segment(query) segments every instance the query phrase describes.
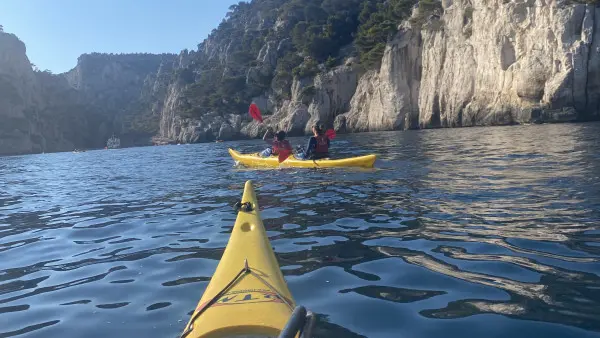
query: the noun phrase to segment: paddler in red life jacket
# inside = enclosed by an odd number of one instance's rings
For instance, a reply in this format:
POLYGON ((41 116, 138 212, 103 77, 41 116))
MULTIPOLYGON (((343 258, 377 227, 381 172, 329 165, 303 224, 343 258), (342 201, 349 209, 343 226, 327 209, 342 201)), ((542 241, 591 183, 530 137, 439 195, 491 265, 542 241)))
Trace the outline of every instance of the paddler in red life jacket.
POLYGON ((268 157, 272 155, 278 155, 283 154, 288 156, 292 154, 293 150, 291 145, 287 139, 286 141, 286 134, 284 131, 280 131, 271 137, 273 130, 269 127, 263 138, 264 141, 271 145, 271 147, 261 152, 260 155, 262 157, 268 157))
POLYGON ((319 159, 328 158, 329 156, 330 139, 325 135, 325 128, 321 124, 317 123, 312 127, 313 135, 309 140, 306 150, 302 153, 297 155, 299 158, 307 160, 315 160, 319 159))

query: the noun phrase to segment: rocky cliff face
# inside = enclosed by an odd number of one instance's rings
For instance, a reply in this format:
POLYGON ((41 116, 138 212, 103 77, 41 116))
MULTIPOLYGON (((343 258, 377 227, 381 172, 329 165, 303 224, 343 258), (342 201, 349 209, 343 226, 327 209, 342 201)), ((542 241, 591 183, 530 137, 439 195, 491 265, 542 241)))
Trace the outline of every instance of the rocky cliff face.
MULTIPOLYGON (((284 54, 280 50, 290 43, 287 37, 272 41, 264 41, 257 57, 258 65, 248 70, 246 82, 250 83, 261 75, 275 75, 273 82, 261 94, 253 99, 263 111, 271 112, 264 124, 298 135, 308 133, 314 121, 324 122, 343 132, 352 132, 544 122, 598 119, 600 107, 600 9, 594 5, 575 4, 545 0, 443 0, 438 12, 422 13, 415 7, 412 18, 400 24, 399 33, 387 44, 380 68, 373 70, 362 69, 351 55, 340 55, 342 65, 326 71, 321 64, 315 75, 294 77, 287 81, 276 81, 281 70, 277 66, 284 54), (281 95, 288 90, 290 96, 281 95)), ((194 119, 181 119, 177 114, 183 109, 172 105, 162 115, 164 121, 173 121, 177 127, 162 128, 169 123, 161 123, 161 135, 166 139, 185 141, 218 139, 218 128, 223 124, 237 137, 259 137, 267 127, 244 118, 234 126, 217 113, 208 113, 209 121, 216 118, 216 125, 194 119)), ((228 60, 232 52, 231 40, 226 45, 212 39, 198 51, 208 59, 228 60)), ((185 88, 173 86, 166 102, 173 102, 172 97, 185 98, 185 88)), ((287 18, 280 17, 270 28, 276 31, 286 26, 287 18)), ((255 20, 246 24, 246 29, 262 23, 255 20)))
POLYGON ((396 39, 389 44, 384 54, 380 71, 369 71, 361 78, 357 89, 352 99, 349 113, 338 116, 335 124, 337 131, 350 131, 355 132, 405 129, 417 127, 419 118, 419 93, 422 69, 421 58, 421 39, 420 32, 409 29, 405 26, 396 39))
POLYGON ((396 37, 388 46, 379 72, 366 74, 361 80, 350 111, 338 119, 338 126, 344 126, 350 131, 393 129, 507 124, 528 122, 597 119, 600 109, 600 9, 594 5, 571 5, 549 1, 443 0, 443 14, 431 16, 421 28, 406 23, 396 37))
POLYGON ((75 148, 98 148, 103 146, 112 133, 117 133, 124 140, 123 144, 150 144, 150 139, 159 129, 157 110, 150 108, 164 96, 159 89, 154 90, 153 86, 161 74, 158 70, 163 62, 171 64, 175 55, 152 55, 148 54, 118 55, 90 54, 80 57, 78 65, 68 73, 55 75, 50 73, 34 71, 26 55, 25 44, 14 35, 0 32, 0 117, 2 121, 0 128, 0 155, 73 150, 75 148))
POLYGON ((94 53, 83 55, 79 58, 77 66, 72 70, 62 75, 66 80, 70 89, 76 90, 77 100, 68 102, 72 105, 84 106, 89 123, 84 129, 90 137, 86 141, 85 145, 89 147, 96 147, 103 146, 107 138, 114 133, 120 136, 124 145, 146 145, 150 143, 150 138, 159 131, 159 108, 155 105, 159 105, 166 92, 164 83, 171 80, 172 66, 176 55, 131 54, 113 55, 94 53))
MULTIPOLYGON (((321 73, 313 78, 299 78, 294 81, 291 87, 292 94, 291 99, 282 101, 276 108, 274 115, 265 118, 265 124, 279 130, 284 130, 293 135, 302 135, 310 133, 312 126, 317 122, 332 124, 336 116, 345 112, 349 109, 351 100, 358 84, 358 73, 357 68, 350 65, 337 67, 330 71, 321 73)), ((266 125, 253 121, 245 125, 241 131, 242 135, 253 138, 261 136, 266 130, 266 125)), ((268 110, 267 101, 255 100, 263 110, 268 110)), ((279 104, 275 101, 274 105, 279 104)))
POLYGON ((0 32, 0 80, 0 154, 11 154, 41 152, 46 146, 46 140, 42 132, 43 126, 39 113, 45 108, 40 93, 40 88, 35 75, 27 58, 25 46, 16 36, 0 32))

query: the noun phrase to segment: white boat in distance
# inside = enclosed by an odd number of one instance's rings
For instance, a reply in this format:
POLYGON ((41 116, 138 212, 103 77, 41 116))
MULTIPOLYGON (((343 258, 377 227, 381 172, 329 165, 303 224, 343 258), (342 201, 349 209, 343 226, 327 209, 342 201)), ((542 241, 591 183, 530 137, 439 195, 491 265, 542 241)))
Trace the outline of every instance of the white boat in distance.
POLYGON ((107 143, 107 149, 116 149, 120 148, 120 139, 118 138, 113 134, 108 140, 107 143))

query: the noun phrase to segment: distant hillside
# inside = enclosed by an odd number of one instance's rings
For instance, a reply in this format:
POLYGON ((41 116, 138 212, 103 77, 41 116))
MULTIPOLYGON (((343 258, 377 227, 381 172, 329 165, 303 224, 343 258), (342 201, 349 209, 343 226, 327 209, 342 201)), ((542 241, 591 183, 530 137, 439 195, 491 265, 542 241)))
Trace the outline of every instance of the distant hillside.
POLYGON ((76 148, 104 148, 107 139, 114 133, 123 137, 125 145, 147 145, 159 129, 159 115, 152 116, 151 110, 147 108, 148 101, 156 100, 143 94, 145 86, 154 79, 163 62, 171 65, 176 55, 129 54, 125 55, 114 55, 94 53, 80 56, 76 67, 67 73, 57 75, 44 71, 34 71, 27 57, 24 44, 13 34, 0 33, 0 82, 5 90, 0 95, 0 114, 4 122, 4 132, 0 136, 0 154, 12 154, 72 150, 76 148))

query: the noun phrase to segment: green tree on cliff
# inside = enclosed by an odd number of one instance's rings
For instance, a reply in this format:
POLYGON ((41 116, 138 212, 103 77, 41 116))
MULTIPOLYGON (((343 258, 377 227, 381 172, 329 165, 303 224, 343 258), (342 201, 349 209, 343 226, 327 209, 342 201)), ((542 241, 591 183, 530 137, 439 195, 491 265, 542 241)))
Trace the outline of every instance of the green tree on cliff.
MULTIPOLYGON (((368 67, 376 67, 380 64, 386 46, 389 41, 398 31, 398 26, 402 20, 408 18, 414 5, 419 2, 416 0, 391 0, 387 1, 373 0, 365 0, 363 4, 359 18, 361 24, 356 39, 356 43, 362 63, 368 67)), ((428 4, 431 2, 437 2, 437 0, 425 0, 428 4)))

